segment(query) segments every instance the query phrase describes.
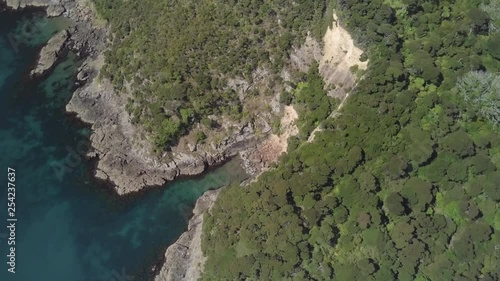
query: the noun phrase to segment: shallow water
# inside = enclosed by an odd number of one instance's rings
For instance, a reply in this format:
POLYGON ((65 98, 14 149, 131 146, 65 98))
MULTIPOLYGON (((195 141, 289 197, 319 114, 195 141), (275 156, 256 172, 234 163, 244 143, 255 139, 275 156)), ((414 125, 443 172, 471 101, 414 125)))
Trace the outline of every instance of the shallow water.
POLYGON ((41 80, 31 81, 27 78, 41 45, 68 23, 62 19, 48 20, 39 16, 32 17, 34 11, 20 13, 0 12, 0 172, 0 182, 3 186, 0 193, 0 280, 25 281, 112 281, 151 280, 151 269, 163 255, 164 251, 185 229, 195 202, 205 191, 242 179, 244 175, 237 162, 231 162, 201 178, 179 181, 162 188, 156 188, 131 196, 119 198, 103 183, 94 180, 91 174, 92 164, 81 156, 81 147, 85 147, 88 142, 89 129, 76 122, 74 117, 65 113, 64 108, 70 97, 78 62, 76 56, 70 54, 54 70, 51 74, 41 80), (8 272, 8 252, 7 191, 8 178, 7 171, 9 167, 15 169, 16 177, 15 274, 8 272), (55 167, 61 164, 71 167, 64 173, 58 173, 55 167))

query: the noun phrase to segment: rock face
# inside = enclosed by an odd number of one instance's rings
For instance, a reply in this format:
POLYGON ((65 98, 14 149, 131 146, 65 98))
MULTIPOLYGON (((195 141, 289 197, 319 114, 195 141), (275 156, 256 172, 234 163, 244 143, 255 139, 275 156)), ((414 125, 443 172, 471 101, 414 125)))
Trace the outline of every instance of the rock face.
POLYGON ((210 210, 214 204, 219 194, 220 190, 208 191, 201 197, 197 200, 195 208, 193 212, 194 215, 189 223, 188 230, 181 235, 179 239, 166 250, 165 257, 165 262, 159 274, 156 276, 155 281, 168 281, 191 280, 198 280, 201 275, 206 258, 203 255, 201 248, 201 238, 204 213, 210 210))
POLYGON ((45 46, 41 50, 37 65, 35 69, 31 73, 32 76, 42 75, 43 74, 52 67, 57 60, 60 52, 63 48, 68 38, 68 33, 65 29, 52 37, 45 46))
POLYGON ((56 17, 61 15, 65 12, 65 8, 61 5, 49 5, 47 8, 47 13, 48 17, 56 17))

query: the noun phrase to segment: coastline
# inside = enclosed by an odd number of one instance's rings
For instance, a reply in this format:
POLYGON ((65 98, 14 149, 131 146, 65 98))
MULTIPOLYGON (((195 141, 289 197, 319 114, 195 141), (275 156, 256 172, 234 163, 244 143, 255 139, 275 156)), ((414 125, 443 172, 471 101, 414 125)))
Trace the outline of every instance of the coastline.
MULTIPOLYGON (((108 182, 113 186, 115 191, 120 195, 136 192, 146 187, 159 186, 180 177, 200 175, 210 167, 218 166, 236 156, 241 151, 257 144, 258 140, 251 126, 244 126, 237 128, 236 133, 222 140, 219 144, 213 145, 211 149, 201 149, 197 151, 191 151, 178 147, 172 147, 171 155, 152 155, 149 141, 145 139, 142 129, 132 124, 131 119, 125 108, 127 97, 126 93, 117 93, 108 81, 98 81, 98 75, 104 63, 104 57, 102 53, 106 50, 110 30, 105 26, 97 26, 94 22, 96 18, 93 10, 85 0, 2 0, 7 6, 13 9, 22 9, 28 7, 35 7, 46 8, 49 16, 63 15, 75 22, 75 27, 68 29, 69 37, 65 47, 74 50, 83 61, 76 79, 79 84, 66 107, 66 112, 74 114, 85 123, 91 125, 92 133, 90 138, 92 150, 87 154, 88 158, 98 158, 95 174, 97 178, 108 182)), ((49 66, 44 72, 50 70, 49 66)))
POLYGON ((171 245, 167 249, 165 253, 165 259, 162 267, 154 279, 156 281, 198 280, 201 276, 206 258, 203 254, 201 247, 201 239, 204 217, 205 212, 209 212, 215 203, 222 189, 206 191, 197 201, 193 213, 193 217, 190 219, 187 230, 171 245))
MULTIPOLYGON (((104 27, 93 26, 93 12, 84 0, 71 1, 63 0, 57 3, 64 7, 64 16, 72 20, 76 25, 67 30, 68 36, 63 42, 58 42, 55 50, 48 43, 40 52, 41 58, 45 48, 49 54, 55 51, 59 54, 50 59, 42 69, 32 76, 37 79, 43 78, 69 49, 74 50, 83 61, 77 76, 77 82, 71 99, 65 110, 79 121, 92 126, 91 145, 94 149, 86 156, 95 163, 93 172, 97 180, 103 180, 106 185, 110 186, 119 197, 126 200, 125 195, 134 195, 144 187, 161 186, 167 181, 202 175, 203 172, 214 169, 232 159, 246 142, 253 142, 253 131, 242 129, 242 133, 233 140, 226 141, 227 145, 216 154, 204 154, 194 157, 180 153, 178 158, 167 164, 158 164, 158 159, 149 158, 146 150, 139 150, 136 155, 129 155, 130 148, 135 145, 127 142, 132 139, 133 135, 124 136, 123 126, 127 129, 127 133, 135 132, 135 128, 130 124, 128 115, 124 109, 123 96, 115 94, 111 85, 105 81, 99 83, 97 76, 103 64, 103 58, 102 54, 106 48, 108 29, 104 27), (115 169, 116 158, 126 160, 120 163, 120 168, 111 177, 107 175, 110 169, 115 169), (121 182, 121 176, 126 175, 135 179, 138 173, 140 182, 131 181, 127 183, 121 182), (129 169, 123 167, 135 167, 139 172, 129 169), (141 161, 131 159, 137 155, 141 161), (140 178, 145 174, 150 174, 150 176, 140 178), (154 173, 152 177, 148 169, 154 173)), ((191 220, 186 233, 193 231, 192 223, 194 219, 201 221, 196 231, 196 235, 201 235, 202 215, 204 208, 201 204, 211 204, 215 203, 217 191, 207 191, 196 203, 194 211, 195 215, 191 220)), ((4 0, 0 2, 5 9, 48 8, 54 1, 25 1, 19 2, 4 0)), ((185 263, 174 256, 166 261, 162 258, 161 263, 185 263)), ((58 15, 46 13, 50 16, 58 15)), ((147 146, 143 141, 142 145, 147 146)))
MULTIPOLYGON (((160 164, 159 160, 149 156, 147 143, 143 140, 139 143, 130 143, 136 130, 129 121, 129 117, 125 110, 124 96, 116 94, 110 84, 105 81, 98 81, 97 77, 104 61, 103 53, 107 45, 108 28, 93 25, 94 13, 84 0, 62 0, 57 3, 64 7, 64 15, 76 24, 67 30, 68 36, 64 43, 58 43, 57 56, 53 57, 48 66, 32 77, 41 80, 69 50, 75 51, 82 62, 77 75, 77 80, 72 97, 65 109, 77 121, 91 126, 92 132, 90 139, 92 149, 87 156, 94 164, 93 174, 96 180, 112 188, 114 194, 122 199, 134 195, 145 187, 163 186, 169 180, 200 176, 205 172, 214 169, 236 157, 239 151, 256 143, 253 129, 246 127, 240 128, 239 133, 224 141, 224 145, 217 148, 213 154, 200 152, 193 156, 180 152, 177 158, 168 163, 160 164), (129 151, 138 153, 130 156, 129 151), (113 169, 117 172, 108 172, 113 169)), ((191 220, 183 237, 195 230, 194 236, 200 237, 203 218, 204 204, 213 204, 219 191, 206 191, 196 203, 194 210, 195 215, 191 220), (199 227, 193 228, 193 220, 199 221, 199 227)), ((47 8, 55 2, 39 0, 16 2, 5 0, 0 0, 0 4, 7 9, 16 9, 47 8)), ((182 265, 186 262, 175 256, 164 257, 159 261, 158 270, 170 263, 182 265)), ((153 271, 157 278, 161 278, 160 272, 153 271)), ((197 260, 202 254, 201 249, 198 249, 197 260)), ((47 45, 39 51, 41 56, 47 45)), ((163 250, 168 253, 171 246, 163 250)), ((48 16, 60 16, 53 14, 47 13, 48 16)), ((172 246, 178 245, 176 241, 172 246)))
MULTIPOLYGON (((60 6, 65 10, 49 8, 58 11, 47 15, 56 15, 59 11, 77 24, 68 30, 69 38, 66 47, 76 51, 83 62, 77 77, 78 85, 66 107, 68 113, 75 114, 78 119, 91 126, 92 132, 90 139, 92 150, 86 155, 96 161, 94 176, 108 183, 119 196, 135 193, 147 187, 160 186, 175 179, 202 174, 212 167, 218 166, 239 154, 245 163, 245 169, 253 171, 252 175, 254 179, 262 172, 269 169, 269 164, 277 161, 280 154, 286 152, 287 138, 273 141, 273 134, 258 137, 251 124, 242 125, 218 144, 192 150, 179 147, 173 147, 170 155, 165 154, 160 156, 151 154, 150 143, 144 138, 142 129, 132 124, 131 119, 125 108, 127 95, 123 93, 116 93, 109 81, 98 81, 98 75, 104 63, 103 53, 106 49, 109 32, 107 27, 94 25, 95 13, 85 0, 31 0, 3 0, 12 8, 23 8, 27 6, 46 7, 60 6), (265 161, 262 156, 268 154, 273 151, 271 160, 265 161), (281 143, 276 147, 275 142, 281 143)), ((175 280, 190 280, 201 275, 204 259, 201 249, 201 236, 204 212, 208 211, 217 199, 220 190, 206 192, 197 202, 187 229, 176 242, 166 249, 163 265, 155 279, 156 281, 175 280)), ((307 45, 294 50, 292 57, 292 66, 298 69, 306 68, 314 61, 327 62, 325 53, 318 44, 307 45), (309 57, 303 54, 308 52, 316 55, 309 57)), ((340 69, 349 78, 351 73, 344 69, 340 69)), ((327 67, 334 64, 329 59, 327 67)), ((286 126, 292 126, 293 121, 286 126)))

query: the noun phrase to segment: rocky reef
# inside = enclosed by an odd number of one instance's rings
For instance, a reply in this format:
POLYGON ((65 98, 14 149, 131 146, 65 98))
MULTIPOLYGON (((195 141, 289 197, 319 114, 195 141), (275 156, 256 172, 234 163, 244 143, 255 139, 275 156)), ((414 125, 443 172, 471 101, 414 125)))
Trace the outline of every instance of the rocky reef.
POLYGON ((42 49, 38 60, 37 65, 33 71, 32 69, 31 75, 34 76, 41 75, 50 69, 54 65, 58 58, 59 54, 63 48, 69 36, 67 31, 63 30, 57 34, 52 37, 48 42, 42 49))

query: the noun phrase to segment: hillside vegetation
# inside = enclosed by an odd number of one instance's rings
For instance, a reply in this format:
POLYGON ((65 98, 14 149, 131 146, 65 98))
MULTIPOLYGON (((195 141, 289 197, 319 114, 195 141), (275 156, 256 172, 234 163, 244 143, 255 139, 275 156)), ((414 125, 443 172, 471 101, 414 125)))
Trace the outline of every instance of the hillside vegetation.
MULTIPOLYGON (((337 13, 367 54, 370 62, 368 71, 339 116, 324 122, 325 130, 317 133, 313 143, 300 144, 296 138, 278 167, 260 176, 258 181, 247 187, 233 186, 223 190, 210 215, 206 214, 201 246, 207 258, 203 280, 403 280, 492 280, 500 280, 500 140, 499 127, 500 13, 498 1, 460 0, 454 1, 422 0, 339 0, 336 4, 337 13)), ((317 99, 315 71, 311 70, 294 96, 289 96, 287 101, 311 109, 332 106, 317 99)), ((326 114, 310 115, 305 110, 300 112, 303 125, 300 130, 308 130, 326 114)))
POLYGON ((113 35, 112 49, 106 54, 106 65, 102 72, 103 76, 110 79, 118 90, 132 92, 127 108, 136 122, 143 125, 149 133, 159 152, 172 144, 195 124, 201 122, 208 127, 218 126, 206 117, 213 115, 227 115, 236 121, 243 116, 242 105, 236 93, 227 86, 227 78, 241 77, 251 82, 253 72, 259 68, 271 70, 272 80, 280 80, 279 73, 287 60, 292 45, 300 45, 309 31, 319 40, 331 21, 324 18, 329 14, 328 1, 297 0, 292 2, 283 0, 261 1, 245 0, 241 1, 145 0, 138 1, 112 0, 95 0, 98 11, 111 24, 113 35))

